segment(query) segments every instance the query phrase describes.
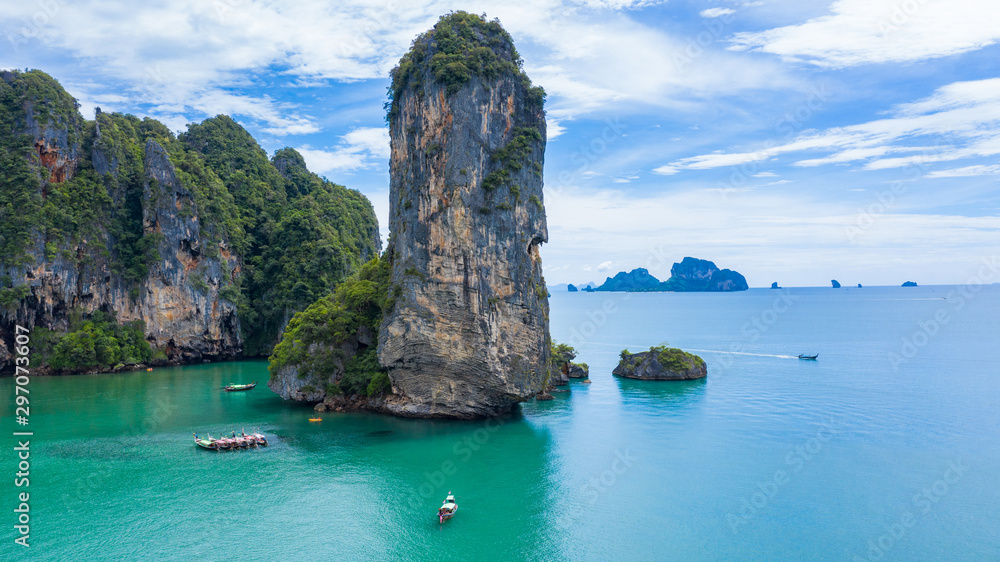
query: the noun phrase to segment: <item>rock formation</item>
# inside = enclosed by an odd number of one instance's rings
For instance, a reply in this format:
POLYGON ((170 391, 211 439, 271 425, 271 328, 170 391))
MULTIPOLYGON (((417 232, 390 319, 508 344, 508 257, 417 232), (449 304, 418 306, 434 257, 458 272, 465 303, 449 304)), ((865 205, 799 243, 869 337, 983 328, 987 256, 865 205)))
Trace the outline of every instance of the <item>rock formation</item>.
POLYGON ((551 373, 549 381, 550 386, 563 386, 568 384, 570 378, 588 378, 589 374, 589 367, 584 363, 573 363, 572 360, 576 358, 577 354, 576 350, 570 346, 565 344, 559 344, 553 341, 551 346, 550 365, 550 369, 551 373))
POLYGON ((832 288, 841 288, 841 284, 836 280, 831 280, 832 288))
POLYGON ((573 284, 569 284, 567 287, 567 291, 570 292, 578 292, 578 288, 574 285, 573 284))
POLYGON ((673 291, 741 291, 749 289, 745 277, 738 272, 727 269, 719 269, 713 262, 690 257, 686 257, 679 263, 674 263, 671 269, 671 278, 662 284, 660 290, 673 291))
POLYGON ((620 362, 613 371, 613 375, 628 378, 647 380, 686 380, 702 378, 707 376, 707 368, 705 362, 699 356, 685 352, 679 349, 662 346, 656 346, 645 352, 629 353, 626 349, 622 352, 620 362))
POLYGON ((539 245, 547 240, 541 173, 546 137, 542 90, 531 87, 509 35, 498 24, 461 11, 442 17, 433 29, 419 37, 393 73, 393 97, 389 116, 391 145, 390 176, 390 251, 393 261, 392 282, 401 292, 379 333, 379 362, 389 370, 393 392, 403 398, 388 408, 398 415, 470 418, 497 414, 543 391, 548 374, 549 345, 547 292, 542 275, 539 245))
POLYGON ((905 287, 916 287, 918 286, 916 282, 910 281, 906 281, 900 286, 905 287))
MULTIPOLYGON (((248 133, 224 115, 191 127, 209 129, 207 123, 230 123, 232 128, 213 136, 205 134, 181 141, 159 121, 97 111, 94 122, 80 116, 76 102, 55 80, 40 71, 0 72, 0 372, 10 368, 9 352, 15 325, 52 329, 50 348, 78 321, 99 312, 112 314, 119 324, 137 321, 158 362, 175 364, 238 356, 245 344, 236 302, 242 300, 253 317, 267 305, 278 309, 278 323, 314 300, 270 299, 274 293, 327 292, 358 264, 359 256, 376 255, 380 244, 374 212, 363 196, 296 168, 298 155, 287 148, 283 169, 296 178, 283 177, 248 133), (263 286, 278 288, 267 294, 244 282, 243 268, 253 248, 268 248, 272 255, 250 256, 263 286), (341 269, 326 276, 317 274, 309 244, 314 243, 341 269), (314 223, 331 232, 316 237, 297 221, 283 221, 285 210, 292 208, 296 217, 323 217, 314 223), (295 244, 298 255, 279 246, 285 229, 306 239, 295 244), (224 146, 238 152, 242 162, 213 147, 224 146), (249 201, 268 201, 271 209, 254 209, 249 201), (310 196, 294 201, 288 188, 310 196), (268 178, 247 177, 266 168, 268 178), (267 184, 268 193, 251 192, 267 184), (227 173, 239 176, 227 185, 227 173), (255 229, 259 219, 268 229, 255 229)), ((111 365, 88 360, 61 372, 110 370, 111 365)), ((270 339, 257 353, 268 354, 283 325, 274 325, 269 329, 270 339)), ((45 373, 45 357, 40 351, 31 358, 36 373, 45 373)))
POLYGON ((772 282, 770 289, 780 289, 782 288, 778 285, 778 282, 772 282))
POLYGON ((599 291, 633 292, 656 291, 660 290, 660 281, 643 268, 638 268, 628 272, 619 272, 613 277, 608 277, 604 283, 595 290, 599 291))
POLYGON ((671 278, 662 283, 644 268, 638 268, 628 272, 620 272, 613 277, 608 277, 604 283, 595 290, 600 291, 647 292, 667 291, 686 292, 704 292, 740 291, 749 289, 743 274, 727 269, 720 269, 711 261, 686 257, 679 263, 674 263, 671 269, 671 278))
MULTIPOLYGON (((38 230, 30 236, 21 256, 8 256, 0 262, 0 275, 14 279, 14 285, 29 289, 22 300, 0 312, 0 339, 11 340, 15 323, 28 327, 41 326, 58 331, 68 328, 68 312, 113 311, 120 322, 144 320, 150 345, 163 351, 166 361, 178 362, 233 356, 240 351, 241 342, 235 305, 218 296, 225 279, 232 276, 237 261, 224 265, 226 240, 216 242, 212 258, 207 255, 209 243, 199 229, 199 211, 191 193, 181 184, 164 148, 150 138, 142 151, 139 181, 144 187, 141 229, 157 244, 146 251, 156 253, 160 258, 152 261, 145 279, 128 281, 114 264, 108 251, 117 241, 107 221, 95 224, 90 234, 62 244, 38 230)), ((84 178, 69 186, 77 171, 91 162, 98 178, 107 174, 117 186, 123 149, 94 126, 90 155, 84 155, 83 143, 88 131, 72 100, 52 79, 40 74, 36 77, 49 87, 48 97, 34 102, 26 95, 19 134, 35 147, 39 156, 30 165, 41 172, 34 187, 43 201, 66 196, 69 205, 87 205, 95 202, 71 200, 76 196, 59 190, 84 187, 84 178)), ((114 126, 105 114, 98 113, 98 122, 105 126, 105 133, 114 126)), ((10 88, 20 76, 5 72, 2 78, 10 88)), ((121 203, 122 194, 111 190, 109 203, 121 203)))

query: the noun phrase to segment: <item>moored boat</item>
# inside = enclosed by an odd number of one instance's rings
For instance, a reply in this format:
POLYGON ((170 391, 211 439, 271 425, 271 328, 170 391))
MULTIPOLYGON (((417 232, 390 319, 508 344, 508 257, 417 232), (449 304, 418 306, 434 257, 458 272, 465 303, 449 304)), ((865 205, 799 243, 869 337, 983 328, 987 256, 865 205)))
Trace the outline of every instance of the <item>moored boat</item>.
POLYGON ((253 433, 249 435, 242 431, 238 435, 235 431, 231 433, 231 437, 226 437, 214 438, 209 434, 207 438, 202 438, 193 433, 195 442, 198 447, 210 450, 232 450, 262 446, 266 446, 268 443, 266 436, 258 432, 253 433))
POLYGON ((194 434, 194 438, 195 444, 199 447, 210 450, 219 450, 219 447, 217 441, 211 439, 199 438, 198 434, 194 434))
POLYGON ((449 492, 441 507, 438 509, 439 523, 442 523, 454 516, 457 510, 457 504, 454 495, 450 492, 449 492))
POLYGON ((252 383, 248 384, 235 384, 231 383, 224 387, 224 390, 228 392, 253 390, 252 389, 256 387, 257 381, 253 381, 252 383))
POLYGON ((267 446, 268 442, 265 436, 259 432, 255 432, 250 435, 256 442, 258 446, 267 446))

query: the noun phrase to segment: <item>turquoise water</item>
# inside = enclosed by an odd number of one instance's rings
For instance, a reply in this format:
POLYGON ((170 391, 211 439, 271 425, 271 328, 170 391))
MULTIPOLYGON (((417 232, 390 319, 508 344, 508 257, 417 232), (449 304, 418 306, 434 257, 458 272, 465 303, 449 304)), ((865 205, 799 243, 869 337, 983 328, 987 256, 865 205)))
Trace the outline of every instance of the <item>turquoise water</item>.
POLYGON ((263 386, 244 394, 218 391, 226 383, 267 379, 263 362, 224 363, 126 374, 33 379, 31 383, 31 549, 14 546, 15 468, 12 379, 0 380, 3 408, 2 496, 3 560, 278 560, 371 558, 381 560, 609 560, 994 560, 1000 552, 1000 286, 963 294, 950 287, 760 290, 731 294, 554 294, 550 302, 553 338, 573 344, 590 367, 592 384, 573 383, 550 402, 526 403, 514 415, 487 422, 404 420, 365 414, 322 414, 323 422, 310 422, 311 409, 283 402, 263 386), (636 350, 664 342, 697 352, 708 362, 708 380, 677 383, 620 380, 609 375, 622 348, 636 350), (272 437, 267 449, 220 453, 197 450, 190 434, 257 428, 272 437), (440 526, 433 514, 449 489, 459 495, 456 518, 440 526), (798 361, 798 353, 820 353, 817 362, 798 361))

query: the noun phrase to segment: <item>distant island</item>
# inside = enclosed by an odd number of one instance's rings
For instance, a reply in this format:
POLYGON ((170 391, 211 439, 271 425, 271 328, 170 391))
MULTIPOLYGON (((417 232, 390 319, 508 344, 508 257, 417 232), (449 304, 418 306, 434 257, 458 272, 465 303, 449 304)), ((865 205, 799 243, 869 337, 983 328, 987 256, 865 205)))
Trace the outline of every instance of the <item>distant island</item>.
POLYGON ((836 280, 831 280, 832 288, 841 288, 841 284, 836 280))
POLYGON ((916 287, 918 286, 916 282, 910 281, 906 281, 900 286, 905 287, 916 287))
POLYGON ((772 282, 770 289, 780 289, 783 288, 778 285, 778 284, 778 282, 772 282))
POLYGON ((719 269, 714 262, 689 257, 685 257, 680 263, 674 263, 671 269, 671 277, 665 282, 660 281, 643 268, 634 269, 629 272, 620 272, 613 277, 609 277, 597 290, 609 292, 658 292, 662 291, 685 292, 723 292, 748 290, 748 285, 744 276, 737 272, 727 269, 719 269))

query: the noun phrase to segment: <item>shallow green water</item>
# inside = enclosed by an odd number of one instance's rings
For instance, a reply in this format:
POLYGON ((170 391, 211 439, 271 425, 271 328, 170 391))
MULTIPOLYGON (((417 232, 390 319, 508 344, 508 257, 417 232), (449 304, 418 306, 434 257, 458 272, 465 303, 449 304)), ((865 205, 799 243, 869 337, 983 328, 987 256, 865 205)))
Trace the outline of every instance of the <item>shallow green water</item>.
POLYGON ((14 546, 13 380, 1 379, 2 408, 4 537, 0 560, 188 560, 415 559, 674 560, 991 560, 1000 552, 1000 336, 1000 288, 988 287, 964 298, 947 288, 796 289, 784 296, 764 289, 735 294, 553 294, 552 331, 556 340, 573 343, 591 368, 593 385, 573 384, 551 402, 526 403, 512 416, 487 422, 404 420, 364 414, 323 414, 321 423, 311 423, 312 409, 282 402, 262 384, 268 376, 263 362, 226 363, 125 374, 32 379, 31 549, 14 546), (710 367, 708 380, 679 383, 627 381, 609 375, 623 346, 634 350, 664 342, 700 352, 710 367), (217 453, 195 449, 190 434, 258 428, 272 439, 267 449, 217 453), (449 489, 459 495, 459 514, 441 526, 433 513, 449 489), (223 393, 224 383, 262 381, 253 392, 223 393), (821 353, 817 363, 791 358, 801 352, 821 353), (929 321, 943 309, 949 317, 934 330, 929 321), (894 367, 891 353, 905 360, 894 367))

